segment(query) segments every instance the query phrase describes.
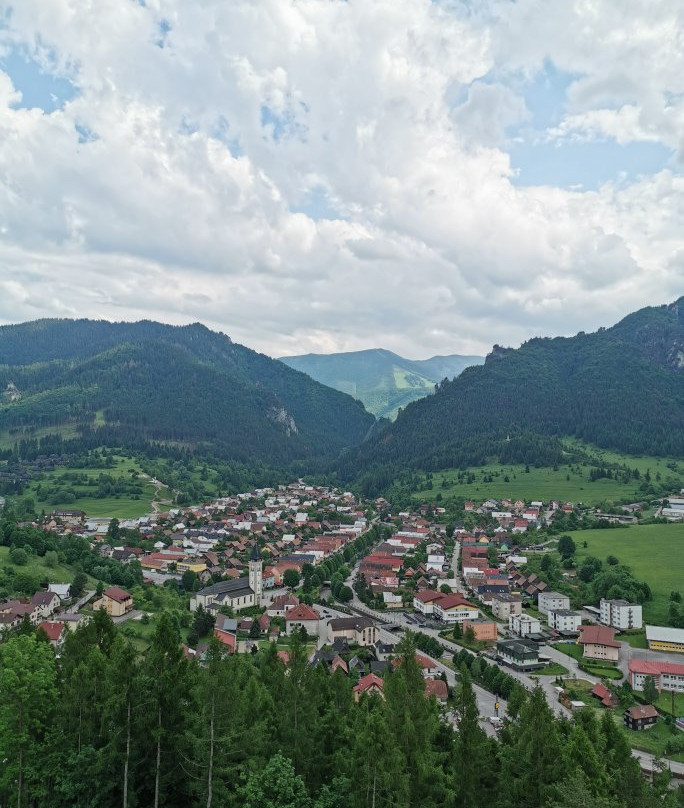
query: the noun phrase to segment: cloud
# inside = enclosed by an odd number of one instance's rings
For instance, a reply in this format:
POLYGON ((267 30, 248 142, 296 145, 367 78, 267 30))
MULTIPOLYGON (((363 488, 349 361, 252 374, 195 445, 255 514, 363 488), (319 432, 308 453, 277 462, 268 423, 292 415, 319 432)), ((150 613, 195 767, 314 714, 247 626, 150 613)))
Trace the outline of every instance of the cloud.
POLYGON ((572 333, 606 324, 676 288, 682 279, 684 188, 674 165, 631 182, 620 179, 584 193, 544 185, 517 188, 508 150, 511 132, 529 123, 525 91, 552 64, 573 77, 559 105, 563 115, 543 135, 553 141, 607 138, 615 141, 654 140, 674 151, 681 146, 682 76, 681 22, 669 3, 492 2, 475 13, 460 5, 416 0, 259 2, 207 0, 199 6, 176 0, 85 5, 74 0, 0 2, 8 24, 0 32, 0 53, 21 49, 46 72, 68 80, 76 93, 53 110, 20 107, 10 74, 0 74, 0 321, 14 321, 42 316, 151 317, 175 323, 199 320, 271 355, 384 346, 415 357, 436 353, 485 351, 494 342, 517 343, 534 334, 572 333))

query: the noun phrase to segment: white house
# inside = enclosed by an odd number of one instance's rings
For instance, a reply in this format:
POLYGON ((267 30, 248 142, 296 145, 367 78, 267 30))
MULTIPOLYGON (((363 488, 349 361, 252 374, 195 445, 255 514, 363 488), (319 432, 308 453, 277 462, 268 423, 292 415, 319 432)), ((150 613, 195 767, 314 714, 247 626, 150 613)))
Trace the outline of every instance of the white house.
POLYGON ((434 606, 435 602, 444 596, 443 594, 432 590, 423 590, 423 591, 416 593, 413 600, 413 606, 415 611, 427 616, 434 614, 434 606))
POLYGON ((449 595, 444 595, 438 600, 434 602, 434 614, 437 619, 449 624, 461 623, 466 620, 471 619, 476 619, 479 615, 478 609, 458 594, 453 594, 449 595))

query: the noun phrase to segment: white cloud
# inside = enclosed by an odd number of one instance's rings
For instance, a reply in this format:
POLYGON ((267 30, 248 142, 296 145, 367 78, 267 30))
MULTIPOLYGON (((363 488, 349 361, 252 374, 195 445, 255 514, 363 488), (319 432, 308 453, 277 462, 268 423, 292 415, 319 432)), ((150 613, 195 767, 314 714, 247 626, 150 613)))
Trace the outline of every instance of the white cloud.
POLYGON ((13 6, 0 48, 22 47, 48 69, 70 78, 79 94, 54 112, 23 108, 8 76, 0 73, 0 320, 14 321, 42 316, 152 317, 172 322, 202 320, 246 344, 273 354, 383 346, 417 357, 439 352, 485 350, 493 341, 516 343, 532 334, 567 333, 595 327, 676 290, 682 279, 684 186, 671 171, 582 193, 550 187, 514 187, 503 132, 525 119, 524 78, 538 75, 548 60, 577 78, 568 91, 566 116, 549 135, 559 139, 609 137, 621 142, 652 139, 676 150, 682 129, 682 26, 670 3, 493 2, 485 15, 467 14, 454 5, 417 0, 259 2, 208 0, 198 5, 174 0, 85 4, 72 0, 22 0, 13 6), (296 208, 320 191, 341 218, 314 219, 296 208))

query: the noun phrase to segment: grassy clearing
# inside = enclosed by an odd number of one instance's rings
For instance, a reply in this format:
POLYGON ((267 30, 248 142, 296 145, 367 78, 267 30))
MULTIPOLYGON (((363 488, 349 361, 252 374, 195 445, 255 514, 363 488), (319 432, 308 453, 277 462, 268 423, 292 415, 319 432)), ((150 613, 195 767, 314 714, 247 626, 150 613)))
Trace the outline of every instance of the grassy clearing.
POLYGON ((619 634, 619 640, 625 642, 633 648, 646 649, 647 647, 647 643, 645 635, 645 631, 640 631, 640 632, 631 634, 623 633, 619 634))
POLYGON ((559 663, 553 662, 548 664, 543 668, 535 672, 534 676, 552 676, 556 677, 568 675, 569 670, 559 663))
POLYGON ((553 648, 571 657, 577 661, 582 661, 583 659, 582 652, 583 654, 582 646, 574 643, 557 643, 552 645, 553 648))
POLYGON ((643 605, 644 623, 665 624, 670 591, 684 592, 684 524, 639 525, 619 530, 601 530, 579 531, 572 534, 576 544, 578 562, 588 555, 604 559, 611 554, 617 556, 622 563, 630 567, 635 577, 648 583, 653 593, 653 600, 643 605))
MULTIPOLYGON (((0 567, 11 567, 17 572, 22 572, 27 573, 40 580, 46 579, 52 583, 71 583, 76 573, 74 568, 65 564, 58 564, 52 568, 45 563, 44 557, 30 555, 27 564, 21 566, 17 566, 12 563, 9 558, 10 548, 2 546, 0 549, 0 567)), ((94 582, 90 579, 90 580, 94 587, 94 582)))
MULTIPOLYGON (((118 479, 130 480, 133 472, 141 473, 141 469, 134 460, 126 457, 114 457, 115 464, 110 468, 60 468, 45 472, 39 478, 32 481, 23 495, 34 499, 36 509, 39 513, 43 510, 47 513, 60 509, 82 509, 88 516, 99 517, 134 518, 152 512, 151 502, 155 497, 155 486, 145 478, 138 479, 142 487, 142 493, 137 497, 123 493, 100 498, 82 495, 94 491, 94 487, 68 481, 68 475, 72 473, 83 475, 89 480, 95 481, 102 474, 118 479), (73 489, 76 496, 67 498, 63 502, 41 497, 40 492, 51 486, 58 484, 60 480, 64 480, 64 486, 73 489)), ((168 489, 162 489, 160 496, 168 495, 168 489)))
POLYGON ((459 497, 481 501, 489 497, 547 501, 551 499, 592 504, 600 502, 639 501, 642 497, 639 480, 622 483, 611 479, 589 480, 589 473, 592 467, 613 463, 625 464, 632 469, 637 468, 643 476, 648 470, 654 479, 658 473, 664 481, 670 479, 679 487, 684 487, 684 464, 667 458, 641 457, 619 454, 567 439, 566 443, 578 446, 592 455, 594 459, 591 463, 562 465, 555 469, 530 467, 527 473, 524 465, 503 465, 495 463, 467 470, 472 475, 470 481, 458 482, 458 470, 447 470, 434 473, 432 481, 432 489, 424 489, 416 492, 413 498, 423 501, 434 501, 439 492, 443 501, 452 497, 459 497))

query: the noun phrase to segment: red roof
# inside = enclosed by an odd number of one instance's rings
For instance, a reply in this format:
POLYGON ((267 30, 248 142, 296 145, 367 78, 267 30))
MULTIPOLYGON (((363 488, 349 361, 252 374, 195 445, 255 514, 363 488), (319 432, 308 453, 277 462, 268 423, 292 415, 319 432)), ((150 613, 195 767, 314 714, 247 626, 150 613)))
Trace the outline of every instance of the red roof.
POLYGON ((638 659, 634 659, 629 661, 629 672, 646 675, 655 676, 666 674, 684 676, 684 665, 655 660, 649 661, 638 659))
POLYGON ((353 689, 355 693, 360 693, 365 692, 374 687, 383 690, 384 686, 383 680, 374 673, 370 673, 360 678, 357 684, 353 689))
POLYGON ((285 616, 286 621, 290 620, 303 621, 318 621, 320 618, 320 614, 314 609, 304 604, 300 604, 286 611, 285 616))
POLYGON ((580 634, 579 643, 583 645, 590 644, 616 648, 620 648, 620 643, 614 640, 615 629, 604 626, 589 625, 579 627, 580 634))
POLYGON ((214 635, 221 643, 225 645, 229 648, 231 652, 235 652, 236 640, 236 636, 231 633, 217 629, 214 630, 214 635))
POLYGON ((461 594, 452 594, 450 595, 444 595, 438 604, 441 609, 449 609, 461 606, 467 606, 473 609, 477 608, 465 599, 461 594))
POLYGON ((627 710, 626 712, 632 719, 637 720, 647 718, 658 718, 658 712, 653 705, 643 705, 641 706, 635 706, 627 710))
POLYGON ((423 603, 427 603, 441 599, 446 596, 442 593, 431 590, 425 590, 415 594, 413 598, 417 599, 423 603))
POLYGON ((60 622, 42 621, 37 628, 42 629, 47 635, 51 642, 56 642, 59 640, 64 629, 64 624, 60 622))
POLYGON ((448 697, 448 691, 447 684, 441 679, 428 679, 425 683, 425 697, 435 696, 439 700, 446 700, 448 697))
POLYGON ((126 591, 118 587, 110 587, 104 590, 103 594, 108 597, 112 600, 119 602, 123 602, 127 600, 131 599, 132 596, 126 591))

